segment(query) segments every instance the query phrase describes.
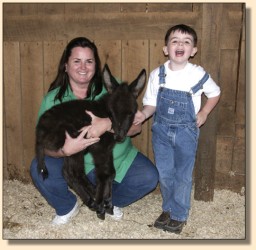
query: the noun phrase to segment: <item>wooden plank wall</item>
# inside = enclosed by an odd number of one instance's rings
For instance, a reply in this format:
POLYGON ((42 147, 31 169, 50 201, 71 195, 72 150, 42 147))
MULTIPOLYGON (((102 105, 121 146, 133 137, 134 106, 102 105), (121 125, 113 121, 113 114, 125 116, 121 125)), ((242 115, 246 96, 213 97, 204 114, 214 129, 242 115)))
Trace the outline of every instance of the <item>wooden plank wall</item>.
MULTIPOLYGON (((191 25, 198 32, 198 52, 192 62, 203 66, 222 87, 222 97, 218 107, 210 117, 207 125, 202 127, 195 174, 195 180, 198 199, 212 199, 214 188, 228 188, 239 192, 245 184, 245 67, 244 5, 239 3, 228 4, 222 3, 217 4, 167 3, 106 3, 102 4, 84 3, 33 3, 3 3, 3 33, 4 43, 3 47, 4 79, 3 83, 4 103, 3 113, 4 117, 3 135, 4 155, 3 169, 5 179, 17 179, 30 183, 29 168, 31 160, 34 156, 34 132, 38 109, 43 95, 47 90, 56 73, 57 65, 64 47, 69 40, 78 36, 85 36, 92 40, 96 43, 103 64, 107 62, 115 76, 123 80, 130 81, 134 79, 143 67, 149 72, 166 60, 162 52, 165 33, 170 26, 180 23, 191 25)), ((144 124, 142 133, 133 139, 136 146, 153 160, 153 156, 151 144, 151 120, 144 124)), ((138 100, 141 108, 142 93, 138 100)))

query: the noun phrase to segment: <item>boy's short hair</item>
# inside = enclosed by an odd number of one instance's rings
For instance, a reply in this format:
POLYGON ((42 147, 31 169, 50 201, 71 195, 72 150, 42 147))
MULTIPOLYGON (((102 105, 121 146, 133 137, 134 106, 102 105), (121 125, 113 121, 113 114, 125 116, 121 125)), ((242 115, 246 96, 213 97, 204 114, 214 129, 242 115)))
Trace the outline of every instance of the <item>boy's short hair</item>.
POLYGON ((197 36, 196 31, 192 28, 186 25, 182 24, 177 24, 179 25, 176 25, 172 27, 166 32, 165 39, 165 45, 167 45, 167 42, 168 44, 170 34, 175 32, 176 31, 180 31, 182 33, 186 33, 192 36, 194 41, 194 47, 198 46, 197 45, 197 36))

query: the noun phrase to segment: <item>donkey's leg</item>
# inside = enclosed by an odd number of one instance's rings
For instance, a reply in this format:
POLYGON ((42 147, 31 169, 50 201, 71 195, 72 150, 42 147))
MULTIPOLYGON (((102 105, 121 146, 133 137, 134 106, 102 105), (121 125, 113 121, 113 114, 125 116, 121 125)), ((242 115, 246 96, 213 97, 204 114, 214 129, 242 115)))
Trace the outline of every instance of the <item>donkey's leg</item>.
POLYGON ((106 152, 103 157, 99 158, 101 159, 95 161, 96 175, 97 180, 96 193, 96 198, 95 200, 98 207, 96 212, 97 212, 98 219, 99 218, 103 220, 105 219, 105 215, 106 209, 108 213, 113 214, 112 195, 112 183, 115 176, 115 170, 113 164, 113 160, 112 151, 108 152, 106 152))
POLYGON ((109 181, 109 176, 104 175, 100 175, 98 179, 97 178, 96 197, 95 201, 97 206, 96 214, 97 212, 97 217, 103 220, 105 219, 105 212, 110 213, 108 214, 113 214, 113 209, 111 192, 110 185, 107 183, 111 183, 111 189, 112 187, 112 181, 113 180, 109 181), (104 179, 101 178, 103 177, 104 179))
POLYGON ((112 154, 108 157, 109 161, 108 163, 107 161, 106 170, 106 175, 104 185, 103 193, 103 197, 105 212, 111 214, 113 214, 112 194, 112 186, 115 175, 115 171, 113 162, 113 158, 112 154))
MULTIPOLYGON (((106 213, 113 215, 113 211, 112 196, 112 186, 114 178, 114 174, 113 177, 111 175, 110 178, 108 178, 106 182, 106 186, 105 191, 107 192, 104 192, 104 205, 106 213)), ((115 172, 114 167, 114 165, 112 169, 113 169, 115 172)))
POLYGON ((68 184, 79 196, 82 200, 84 204, 90 208, 90 209, 95 210, 95 204, 94 200, 95 194, 95 189, 94 187, 88 179, 85 174, 84 169, 84 164, 83 153, 79 153, 69 157, 65 157, 63 171, 64 178, 65 178, 68 184))

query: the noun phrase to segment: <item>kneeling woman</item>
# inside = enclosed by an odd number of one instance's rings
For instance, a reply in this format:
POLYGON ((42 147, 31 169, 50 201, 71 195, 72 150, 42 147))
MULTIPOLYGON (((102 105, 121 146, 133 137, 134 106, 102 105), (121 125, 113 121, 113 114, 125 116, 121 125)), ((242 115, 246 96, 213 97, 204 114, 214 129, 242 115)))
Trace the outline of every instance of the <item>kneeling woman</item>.
MULTIPOLYGON (((39 117, 47 110, 59 103, 77 99, 81 99, 96 100, 106 92, 102 82, 99 56, 95 44, 86 38, 82 37, 78 37, 70 41, 66 47, 63 53, 59 64, 57 76, 50 86, 49 90, 42 102, 39 112, 39 117)), ((43 180, 41 175, 37 170, 37 163, 36 159, 32 160, 30 171, 34 183, 42 195, 55 210, 56 214, 52 222, 55 225, 65 224, 79 212, 79 206, 77 202, 77 198, 68 188, 68 186, 62 174, 63 161, 63 157, 74 154, 97 142, 103 133, 111 130, 111 121, 107 118, 99 118, 92 115, 92 126, 83 128, 82 135, 74 139, 67 134, 64 146, 56 152, 46 150, 45 163, 49 173, 48 179, 43 180), (81 136, 87 133, 87 138, 81 136)), ((113 185, 112 201, 114 206, 114 215, 110 215, 115 219, 121 219, 123 215, 121 208, 127 206, 136 201, 155 189, 158 182, 158 173, 156 168, 150 160, 138 151, 132 144, 130 136, 137 134, 141 131, 141 125, 133 125, 130 129, 124 142, 116 145, 113 152, 116 175, 113 185)), ((84 157, 85 163, 85 172, 90 181, 95 185, 95 173, 92 156, 86 153, 84 157)))

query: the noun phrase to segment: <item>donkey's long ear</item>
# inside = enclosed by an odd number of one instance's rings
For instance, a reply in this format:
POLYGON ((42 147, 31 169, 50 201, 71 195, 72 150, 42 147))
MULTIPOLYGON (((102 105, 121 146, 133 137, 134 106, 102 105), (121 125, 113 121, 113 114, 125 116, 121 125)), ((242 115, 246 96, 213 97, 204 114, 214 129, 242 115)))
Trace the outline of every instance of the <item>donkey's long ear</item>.
POLYGON ((138 76, 129 86, 129 87, 131 90, 134 96, 137 97, 143 89, 146 81, 146 71, 147 70, 143 69, 138 76))
POLYGON ((105 64, 103 71, 103 76, 104 82, 108 92, 111 93, 114 91, 117 86, 119 86, 119 85, 115 78, 113 77, 107 64, 105 64))

